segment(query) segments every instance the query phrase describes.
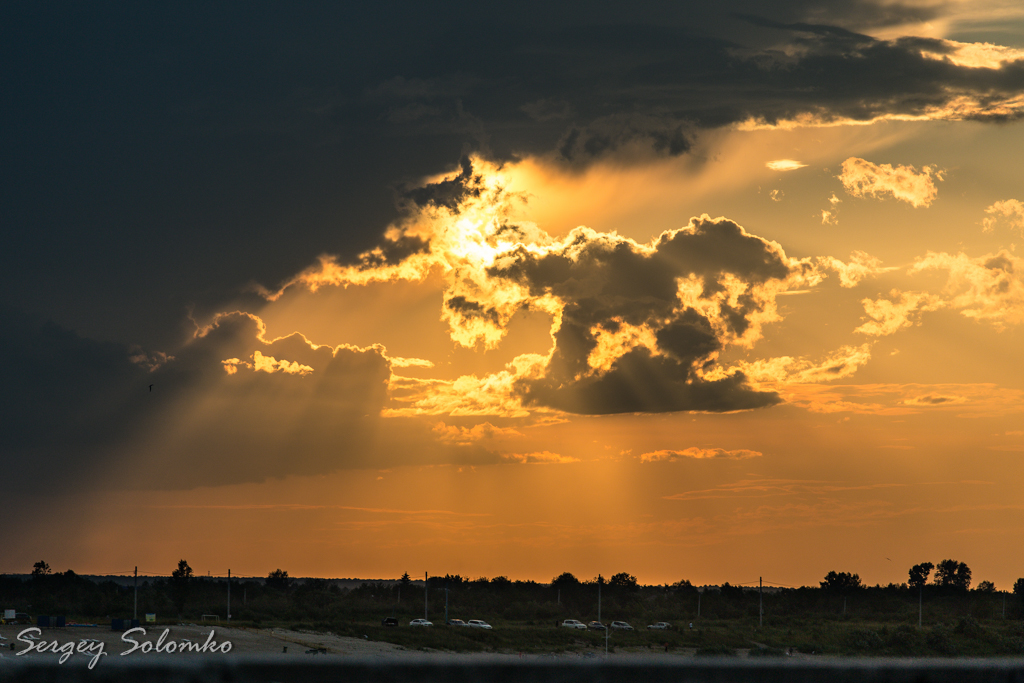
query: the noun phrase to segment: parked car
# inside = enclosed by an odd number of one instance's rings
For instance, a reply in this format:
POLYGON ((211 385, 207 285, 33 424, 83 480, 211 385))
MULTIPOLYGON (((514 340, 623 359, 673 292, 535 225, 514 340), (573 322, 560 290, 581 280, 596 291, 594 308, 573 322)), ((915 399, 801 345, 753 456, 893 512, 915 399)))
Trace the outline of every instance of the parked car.
POLYGON ((447 623, 450 626, 467 626, 466 622, 460 619, 449 619, 447 623))
POLYGON ((667 630, 671 629, 671 624, 664 622, 658 622, 647 626, 648 629, 667 630))
POLYGON ((479 620, 471 620, 468 622, 468 626, 472 627, 485 629, 489 630, 493 628, 485 621, 479 620))
POLYGON ((398 627, 399 625, 397 618, 393 617, 389 617, 382 620, 382 627, 398 627))
POLYGON ((410 626, 433 626, 432 622, 425 619, 415 619, 410 622, 410 626))
POLYGON ((587 629, 592 630, 606 630, 607 627, 602 623, 598 621, 592 621, 587 624, 587 629))
POLYGON ((565 619, 561 624, 562 627, 566 627, 575 629, 586 630, 587 626, 581 622, 577 620, 573 619, 565 619))
POLYGON ((610 628, 616 630, 623 630, 630 631, 634 630, 632 626, 626 622, 622 621, 614 621, 610 624, 610 628))

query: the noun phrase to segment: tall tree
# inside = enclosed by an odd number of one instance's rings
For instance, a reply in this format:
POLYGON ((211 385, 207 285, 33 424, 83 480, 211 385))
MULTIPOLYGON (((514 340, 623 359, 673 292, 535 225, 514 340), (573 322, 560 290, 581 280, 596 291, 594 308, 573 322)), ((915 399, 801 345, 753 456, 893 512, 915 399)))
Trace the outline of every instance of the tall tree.
POLYGON ((268 574, 265 584, 267 587, 277 590, 285 590, 289 587, 291 580, 287 572, 278 568, 268 574))
POLYGON ((40 560, 33 565, 33 569, 31 573, 34 576, 40 576, 49 575, 51 572, 50 566, 44 561, 40 560))
POLYGON ((947 559, 942 561, 937 565, 935 578, 936 584, 944 587, 962 590, 968 590, 971 583, 971 571, 965 563, 951 559, 947 559))
POLYGON ((581 585, 579 579, 569 572, 565 572, 554 578, 551 583, 553 587, 560 588, 567 588, 581 585))
POLYGON ((611 577, 608 583, 609 587, 628 590, 634 590, 638 589, 638 583, 636 577, 624 572, 615 574, 611 577))
POLYGON ((193 576, 193 570, 184 559, 179 561, 177 569, 172 571, 170 584, 172 600, 181 616, 190 593, 193 576))
POLYGON ((926 562, 915 565, 909 570, 909 586, 913 588, 920 588, 927 583, 928 578, 934 566, 931 562, 926 562))
POLYGON ((845 592, 862 587, 861 579, 858 574, 830 571, 820 583, 821 588, 837 592, 845 592))

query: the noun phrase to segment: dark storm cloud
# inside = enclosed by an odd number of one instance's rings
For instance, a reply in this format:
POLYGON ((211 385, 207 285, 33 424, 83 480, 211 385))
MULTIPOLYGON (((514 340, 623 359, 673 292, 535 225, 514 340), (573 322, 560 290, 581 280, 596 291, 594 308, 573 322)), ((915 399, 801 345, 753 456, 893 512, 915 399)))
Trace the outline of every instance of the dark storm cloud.
POLYGON ((0 490, 24 492, 46 490, 54 493, 88 485, 106 487, 178 488, 257 481, 296 474, 321 474, 341 469, 386 467, 401 464, 474 463, 500 460, 482 448, 445 446, 430 437, 430 426, 407 423, 384 429, 379 414, 386 404, 390 365, 381 348, 312 347, 297 333, 270 343, 260 342, 258 321, 245 314, 227 314, 151 371, 151 357, 118 344, 97 342, 8 308, 1 310, 5 333, 0 338, 0 350, 8 361, 0 369, 4 433, 0 455, 0 490), (423 444, 418 450, 408 448, 409 441, 423 444))
POLYGON ((0 111, 5 140, 0 149, 0 195, 9 239, 0 256, 4 300, 38 311, 84 334, 160 348, 175 338, 183 311, 191 306, 204 315, 239 304, 246 282, 280 282, 326 252, 348 259, 373 248, 386 225, 398 216, 392 188, 405 186, 474 150, 501 160, 523 153, 544 154, 576 166, 619 155, 686 155, 702 130, 755 117, 770 122, 807 113, 829 118, 921 113, 963 94, 984 101, 966 117, 1009 119, 1017 112, 986 106, 1022 89, 1022 68, 971 69, 920 56, 922 41, 879 41, 862 35, 866 29, 940 17, 943 5, 795 0, 770 4, 733 0, 722 2, 593 3, 583 12, 554 3, 527 3, 508 13, 499 5, 451 4, 444 9, 413 4, 258 4, 236 11, 214 3, 106 5, 85 3, 7 4, 0 19, 0 59, 6 104, 0 111), (45 275, 30 266, 46 257, 45 275))

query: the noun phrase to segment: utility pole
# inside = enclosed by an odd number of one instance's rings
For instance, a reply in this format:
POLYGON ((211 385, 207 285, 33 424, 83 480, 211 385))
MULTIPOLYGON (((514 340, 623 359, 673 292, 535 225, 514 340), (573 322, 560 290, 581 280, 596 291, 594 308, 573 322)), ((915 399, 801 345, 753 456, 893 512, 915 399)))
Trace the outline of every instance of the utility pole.
POLYGON ((598 621, 601 622, 601 576, 599 573, 598 578, 598 621))
POLYGON ((428 615, 428 574, 429 573, 425 572, 425 582, 424 605, 425 610, 424 615, 424 619, 428 620, 427 613, 428 615))
POLYGON ((923 585, 919 585, 919 628, 923 627, 922 626, 922 621, 923 599, 923 585))
POLYGON ((698 602, 697 615, 698 619, 700 618, 701 610, 701 602, 702 592, 704 591, 698 590, 698 602))
MULTIPOLYGON (((133 620, 137 620, 137 590, 138 586, 137 582, 138 572, 136 565, 134 572, 134 599, 133 616, 133 620)), ((1005 607, 1005 600, 1004 605, 1005 607)))
POLYGON ((449 589, 446 583, 445 592, 445 625, 447 625, 449 620, 448 617, 448 601, 449 589))
POLYGON ((231 613, 230 609, 231 605, 231 571, 232 570, 228 569, 227 583, 227 620, 230 621, 231 617, 231 613))
POLYGON ((763 627, 763 581, 762 577, 759 577, 759 627, 763 627))

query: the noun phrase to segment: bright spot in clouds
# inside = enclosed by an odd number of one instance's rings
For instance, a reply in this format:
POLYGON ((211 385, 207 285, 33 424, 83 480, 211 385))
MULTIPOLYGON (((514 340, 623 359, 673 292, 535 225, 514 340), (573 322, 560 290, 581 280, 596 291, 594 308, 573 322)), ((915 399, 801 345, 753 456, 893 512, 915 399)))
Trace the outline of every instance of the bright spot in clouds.
POLYGON ((798 161, 790 159, 781 159, 767 162, 766 167, 774 171, 791 171, 806 167, 806 165, 798 161))

